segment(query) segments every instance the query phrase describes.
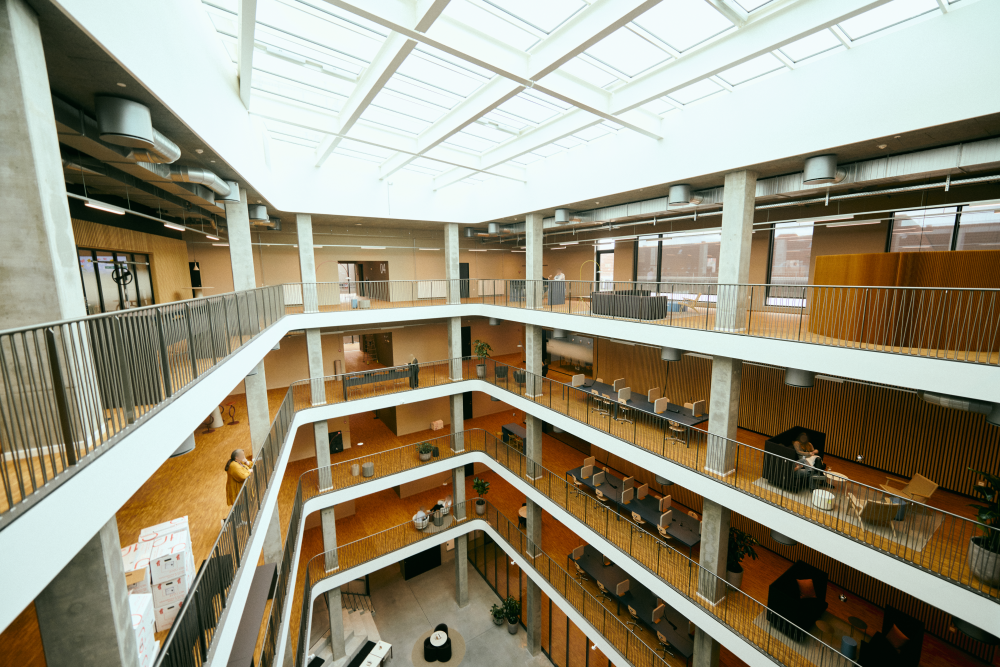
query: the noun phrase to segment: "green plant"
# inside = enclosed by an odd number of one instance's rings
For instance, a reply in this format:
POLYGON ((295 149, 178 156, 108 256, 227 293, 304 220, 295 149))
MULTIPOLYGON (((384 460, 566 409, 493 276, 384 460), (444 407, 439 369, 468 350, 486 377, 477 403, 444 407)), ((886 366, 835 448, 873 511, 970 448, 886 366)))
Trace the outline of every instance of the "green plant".
POLYGON ((1000 553, 1000 476, 994 475, 970 468, 969 469, 981 477, 972 490, 975 494, 982 497, 985 504, 970 504, 971 507, 977 510, 976 520, 983 525, 981 529, 983 534, 973 539, 978 546, 993 553, 1000 553))
POLYGON ((473 349, 475 356, 479 358, 481 364, 485 363, 485 359, 489 357, 492 351, 492 347, 487 342, 477 339, 473 344, 473 349))
POLYGON ((511 596, 509 596, 504 602, 504 612, 506 620, 510 623, 516 623, 520 621, 521 609, 521 602, 511 596))
POLYGON ((758 541, 751 535, 735 527, 730 527, 727 555, 727 570, 731 572, 742 572, 743 570, 741 563, 744 558, 748 556, 753 560, 757 560, 757 555, 754 549, 754 545, 758 545, 758 541))
POLYGON ((477 494, 480 499, 488 493, 490 486, 489 482, 485 481, 480 478, 476 478, 473 483, 473 489, 477 494))
POLYGON ((433 449, 433 445, 429 442, 423 442, 417 445, 417 450, 419 454, 428 454, 432 453, 433 449))
POLYGON ((495 604, 492 606, 490 611, 493 618, 498 620, 505 619, 506 615, 505 602, 499 605, 495 604))

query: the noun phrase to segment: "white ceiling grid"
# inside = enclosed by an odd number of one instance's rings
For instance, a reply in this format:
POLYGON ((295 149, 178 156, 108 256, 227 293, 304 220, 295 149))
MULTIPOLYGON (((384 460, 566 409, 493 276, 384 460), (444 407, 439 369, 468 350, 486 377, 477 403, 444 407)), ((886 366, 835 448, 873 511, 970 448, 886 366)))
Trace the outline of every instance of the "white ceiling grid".
POLYGON ((958 0, 585 0, 258 0, 202 0, 238 73, 240 2, 256 7, 249 111, 261 118, 270 138, 304 148, 304 156, 320 165, 331 155, 379 164, 382 179, 401 169, 431 176, 435 190, 462 181, 478 183, 497 178, 525 180, 526 165, 617 132, 639 132, 654 141, 660 138, 660 118, 766 77, 794 68, 919 20, 942 15, 958 0))

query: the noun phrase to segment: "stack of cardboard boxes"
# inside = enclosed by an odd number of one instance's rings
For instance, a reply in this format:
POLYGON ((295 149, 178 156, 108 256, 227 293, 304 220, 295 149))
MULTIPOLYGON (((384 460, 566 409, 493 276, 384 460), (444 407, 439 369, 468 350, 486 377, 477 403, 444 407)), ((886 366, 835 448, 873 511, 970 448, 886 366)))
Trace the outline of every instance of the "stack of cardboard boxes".
POLYGON ((154 613, 152 595, 136 593, 129 595, 129 599, 133 630, 135 634, 139 657, 139 663, 141 667, 151 667, 154 661, 159 648, 159 643, 154 638, 154 613))
POLYGON ((138 543, 122 549, 123 558, 128 588, 132 595, 150 595, 156 632, 162 632, 170 628, 193 582, 195 571, 188 527, 187 516, 144 529, 140 533, 138 543))

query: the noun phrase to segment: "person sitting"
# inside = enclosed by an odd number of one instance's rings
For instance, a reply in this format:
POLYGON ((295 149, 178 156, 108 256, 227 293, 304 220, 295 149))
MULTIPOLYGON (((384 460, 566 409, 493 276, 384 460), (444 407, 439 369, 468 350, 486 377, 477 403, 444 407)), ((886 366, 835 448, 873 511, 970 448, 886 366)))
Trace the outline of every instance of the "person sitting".
POLYGON ((452 495, 448 495, 445 499, 437 501, 435 507, 439 507, 442 511, 442 515, 448 515, 453 505, 452 495))
POLYGON ((820 470, 824 470, 826 467, 818 451, 809 441, 807 433, 802 432, 793 443, 794 448, 801 461, 820 470))
POLYGON ((417 529, 422 529, 426 527, 428 522, 428 515, 425 509, 425 506, 420 506, 419 510, 413 517, 413 523, 417 529))

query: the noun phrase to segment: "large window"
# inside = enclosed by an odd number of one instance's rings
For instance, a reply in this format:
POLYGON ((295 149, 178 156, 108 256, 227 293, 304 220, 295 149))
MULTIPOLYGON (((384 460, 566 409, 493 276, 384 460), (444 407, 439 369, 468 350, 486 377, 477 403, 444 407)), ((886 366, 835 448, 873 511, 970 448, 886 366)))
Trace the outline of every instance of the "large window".
POLYGON ((1000 202, 991 204, 963 207, 961 212, 957 239, 955 246, 955 250, 995 250, 1000 249, 1000 202))
POLYGON ((808 283, 812 245, 813 223, 790 222, 774 224, 772 251, 769 282, 773 285, 802 285, 808 283))
POLYGON ((597 280, 599 281, 599 291, 614 291, 614 281, 615 241, 599 242, 596 246, 597 280))
POLYGON ((893 217, 892 231, 889 252, 946 251, 952 248, 952 236, 955 230, 958 207, 946 207, 916 211, 896 212, 893 217))
POLYGON ((151 305, 155 303, 152 287, 149 259, 149 255, 78 248, 78 253, 88 315, 151 305))
POLYGON ((656 283, 658 279, 659 237, 647 237, 639 239, 637 248, 636 275, 636 281, 640 283, 656 283))
POLYGON ((721 233, 699 234, 664 238, 662 241, 660 279, 661 283, 718 283, 718 276, 721 233))

